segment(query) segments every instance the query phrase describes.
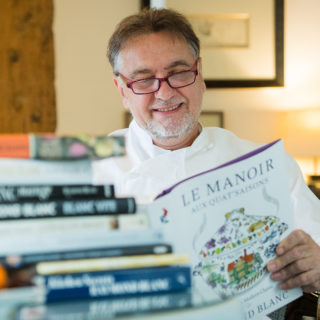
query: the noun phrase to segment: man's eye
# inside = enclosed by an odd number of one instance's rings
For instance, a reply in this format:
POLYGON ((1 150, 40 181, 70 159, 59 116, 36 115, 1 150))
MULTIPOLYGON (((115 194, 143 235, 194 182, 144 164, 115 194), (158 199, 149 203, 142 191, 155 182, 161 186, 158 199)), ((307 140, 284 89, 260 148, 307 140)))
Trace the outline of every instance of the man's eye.
POLYGON ((148 87, 153 85, 155 81, 155 79, 144 79, 140 80, 136 82, 135 81, 135 86, 144 87, 148 87))

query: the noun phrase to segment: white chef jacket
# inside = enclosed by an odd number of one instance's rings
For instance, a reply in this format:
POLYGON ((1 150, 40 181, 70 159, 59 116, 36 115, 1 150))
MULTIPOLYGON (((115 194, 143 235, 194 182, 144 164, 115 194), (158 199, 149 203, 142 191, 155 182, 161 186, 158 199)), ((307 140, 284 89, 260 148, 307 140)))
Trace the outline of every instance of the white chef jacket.
MULTIPOLYGON (((163 149, 153 144, 151 138, 147 132, 138 126, 134 119, 128 128, 115 131, 110 135, 124 135, 126 139, 127 156, 123 157, 112 158, 95 161, 93 165, 93 180, 94 184, 109 183, 114 183, 117 196, 134 196, 138 202, 150 201, 161 192, 179 181, 198 173, 215 167, 251 151, 260 145, 239 138, 229 131, 221 128, 214 127, 204 128, 191 146, 173 151, 163 149)), ((295 160, 288 154, 287 163, 289 178, 289 183, 294 212, 294 219, 296 227, 302 229, 311 235, 320 245, 320 202, 305 184, 302 174, 295 160)))

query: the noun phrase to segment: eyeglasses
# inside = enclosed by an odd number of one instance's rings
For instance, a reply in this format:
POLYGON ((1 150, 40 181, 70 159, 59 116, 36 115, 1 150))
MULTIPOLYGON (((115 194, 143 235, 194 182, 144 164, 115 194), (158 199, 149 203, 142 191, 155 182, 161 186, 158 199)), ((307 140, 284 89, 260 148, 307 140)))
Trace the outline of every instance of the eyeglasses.
POLYGON ((198 70, 191 70, 198 61, 198 60, 194 63, 193 67, 189 70, 174 73, 164 78, 149 78, 132 81, 119 73, 116 75, 121 77, 125 82, 127 87, 131 89, 135 94, 140 95, 153 93, 159 90, 163 81, 166 81, 170 87, 175 89, 178 88, 182 88, 190 85, 194 83, 198 74, 198 70))

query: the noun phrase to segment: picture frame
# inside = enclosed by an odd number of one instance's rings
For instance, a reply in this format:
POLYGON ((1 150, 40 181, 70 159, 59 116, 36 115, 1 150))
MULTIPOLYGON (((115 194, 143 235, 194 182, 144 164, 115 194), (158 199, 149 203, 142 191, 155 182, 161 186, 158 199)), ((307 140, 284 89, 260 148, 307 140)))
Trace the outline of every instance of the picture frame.
MULTIPOLYGON (((247 10, 250 16, 249 31, 251 35, 249 45, 239 49, 229 48, 216 48, 207 49, 201 48, 203 58, 203 68, 204 78, 207 88, 239 88, 262 87, 279 87, 284 86, 284 0, 251 0, 252 7, 265 3, 267 10, 255 10, 255 8, 241 7, 239 0, 228 0, 229 14, 240 11, 245 14, 243 11, 247 10), (224 75, 222 70, 217 77, 215 73, 212 61, 217 61, 216 66, 224 65, 228 72, 224 75), (267 37, 259 36, 259 32, 264 29, 267 30, 267 37), (239 70, 233 75, 231 70, 239 70), (262 43, 265 49, 259 48, 262 43), (213 71, 205 71, 212 67, 213 71), (232 56, 231 62, 227 60, 232 56), (205 61, 210 61, 207 65, 205 61), (262 42, 256 43, 262 39, 262 42), (240 73, 244 70, 243 75, 240 73)), ((207 19, 214 19, 214 14, 220 14, 217 12, 211 12, 214 5, 214 1, 199 0, 198 2, 191 5, 201 8, 201 13, 192 11, 193 7, 185 14, 187 18, 189 14, 198 15, 198 22, 204 14, 207 19), (203 5, 199 5, 199 1, 203 1, 203 5), (210 3, 210 8, 206 8, 206 4, 208 7, 210 3), (207 16, 211 14, 211 18, 207 16)), ((166 2, 168 7, 177 10, 182 13, 186 13, 186 2, 182 0, 167 0, 166 2)), ((151 0, 141 0, 141 8, 150 7, 151 0)), ((251 2, 246 1, 247 5, 251 2)))
MULTIPOLYGON (((213 111, 203 110, 200 115, 199 120, 203 127, 207 127, 211 126, 224 128, 224 115, 222 111, 213 111)), ((130 112, 126 110, 124 113, 124 127, 127 128, 132 120, 132 116, 130 112)))
POLYGON ((222 111, 212 111, 202 110, 199 119, 199 121, 203 127, 218 127, 223 128, 224 126, 224 115, 222 111))

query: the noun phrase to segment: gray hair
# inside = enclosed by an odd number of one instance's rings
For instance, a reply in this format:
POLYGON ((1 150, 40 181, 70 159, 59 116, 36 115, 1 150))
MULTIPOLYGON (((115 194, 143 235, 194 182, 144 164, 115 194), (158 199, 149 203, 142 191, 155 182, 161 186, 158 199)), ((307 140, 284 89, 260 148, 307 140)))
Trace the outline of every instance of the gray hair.
POLYGON ((170 9, 162 9, 148 8, 134 15, 128 16, 119 23, 109 41, 108 45, 107 56, 115 74, 118 74, 117 65, 118 57, 121 50, 127 41, 140 35, 165 31, 170 33, 175 36, 184 38, 189 45, 192 52, 195 58, 199 58, 200 52, 200 47, 199 40, 187 19, 182 14, 170 9))

